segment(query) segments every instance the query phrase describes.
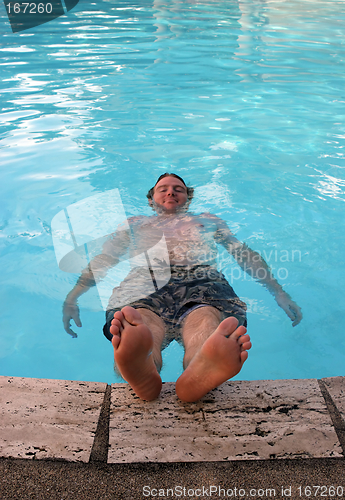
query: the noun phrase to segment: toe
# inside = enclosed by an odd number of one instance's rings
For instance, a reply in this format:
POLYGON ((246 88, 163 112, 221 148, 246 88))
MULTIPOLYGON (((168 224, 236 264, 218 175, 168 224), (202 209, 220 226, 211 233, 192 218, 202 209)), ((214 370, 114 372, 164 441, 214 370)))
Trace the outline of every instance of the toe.
MULTIPOLYGON (((245 327, 241 325, 236 329, 233 332, 230 336, 234 339, 239 343, 241 344, 243 341, 242 339, 244 338, 247 331, 245 327)), ((248 337, 249 339, 249 336, 248 337)))
POLYGON ((252 347, 252 343, 249 341, 244 343, 241 346, 241 350, 243 351, 248 350, 252 347))
POLYGON ((111 321, 110 332, 114 335, 115 335, 122 331, 123 329, 122 323, 117 319, 115 318, 111 321))
POLYGON ((238 320, 234 317, 229 317, 222 321, 218 327, 217 330, 219 333, 225 336, 228 336, 233 333, 236 329, 238 325, 238 320))
POLYGON ((120 343, 121 338, 120 337, 119 335, 113 335, 112 339, 111 341, 113 346, 115 350, 117 349, 120 343))
POLYGON ((142 318, 140 314, 137 310, 132 307, 128 306, 125 306, 121 311, 123 315, 125 320, 132 325, 138 325, 143 323, 142 318))
POLYGON ((247 360, 248 356, 248 352, 246 351, 242 351, 240 354, 241 362, 242 364, 247 360))
POLYGON ((114 325, 111 325, 109 329, 109 330, 112 336, 113 335, 118 335, 119 331, 118 327, 114 325))
POLYGON ((250 336, 247 334, 242 334, 242 335, 238 337, 238 342, 241 344, 243 344, 250 341, 250 336))
POLYGON ((124 317, 122 311, 116 311, 114 314, 114 319, 116 319, 120 321, 121 323, 124 319, 124 317))

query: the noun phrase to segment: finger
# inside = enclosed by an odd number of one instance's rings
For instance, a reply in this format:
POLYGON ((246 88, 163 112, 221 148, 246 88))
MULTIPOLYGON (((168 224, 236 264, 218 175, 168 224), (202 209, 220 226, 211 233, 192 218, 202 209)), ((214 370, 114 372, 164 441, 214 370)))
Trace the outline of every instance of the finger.
POLYGON ((70 320, 71 318, 68 316, 63 316, 63 323, 65 331, 74 338, 78 337, 77 336, 77 334, 71 329, 70 320))
POLYGON ((76 338, 79 336, 68 326, 69 327, 65 328, 65 330, 68 334, 72 336, 72 338, 76 338))
POLYGON ((290 306, 290 311, 292 312, 293 316, 293 317, 290 316, 292 321, 293 321, 292 325, 293 327, 300 323, 300 320, 301 322, 303 316, 302 315, 300 308, 296 308, 292 309, 290 306))
POLYGON ((63 322, 64 328, 67 333, 69 333, 70 325, 70 319, 71 318, 63 316, 65 317, 63 317, 63 322))
POLYGON ((296 319, 296 314, 290 307, 289 305, 286 309, 285 307, 285 311, 289 318, 293 321, 296 319))
POLYGON ((293 327, 299 324, 302 319, 302 314, 299 314, 293 322, 292 325, 293 327))
POLYGON ((82 327, 82 325, 79 314, 78 313, 74 313, 72 316, 72 318, 74 321, 76 325, 76 326, 81 327, 82 327))

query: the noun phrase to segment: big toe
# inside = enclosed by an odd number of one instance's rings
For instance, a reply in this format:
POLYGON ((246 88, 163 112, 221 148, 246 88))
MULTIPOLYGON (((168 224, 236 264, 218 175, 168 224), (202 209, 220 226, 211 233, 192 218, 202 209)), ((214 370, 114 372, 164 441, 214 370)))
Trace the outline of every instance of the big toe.
POLYGON ((229 317, 227 318, 221 322, 217 329, 219 333, 224 334, 222 335, 228 336, 234 332, 238 326, 238 320, 234 317, 229 317))
POLYGON ((125 306, 121 311, 126 321, 132 325, 138 325, 144 323, 140 314, 137 310, 130 306, 125 306))

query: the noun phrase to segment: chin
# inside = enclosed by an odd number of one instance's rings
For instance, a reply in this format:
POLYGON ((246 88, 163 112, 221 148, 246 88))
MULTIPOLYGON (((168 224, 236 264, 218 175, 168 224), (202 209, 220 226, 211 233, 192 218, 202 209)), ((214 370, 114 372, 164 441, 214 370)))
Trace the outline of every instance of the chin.
POLYGON ((172 206, 165 206, 163 203, 162 205, 157 203, 153 204, 155 205, 152 205, 153 210, 157 213, 161 213, 172 214, 187 210, 188 206, 187 204, 176 204, 172 206))

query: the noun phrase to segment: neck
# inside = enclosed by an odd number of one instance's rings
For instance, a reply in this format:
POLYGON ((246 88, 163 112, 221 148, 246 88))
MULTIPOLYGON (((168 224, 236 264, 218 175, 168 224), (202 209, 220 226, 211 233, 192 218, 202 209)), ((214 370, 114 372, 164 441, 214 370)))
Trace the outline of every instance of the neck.
POLYGON ((184 215, 188 212, 188 208, 187 204, 180 206, 174 211, 168 211, 163 207, 152 201, 152 207, 155 212, 156 212, 157 216, 159 216, 163 218, 173 218, 177 216, 184 215))

